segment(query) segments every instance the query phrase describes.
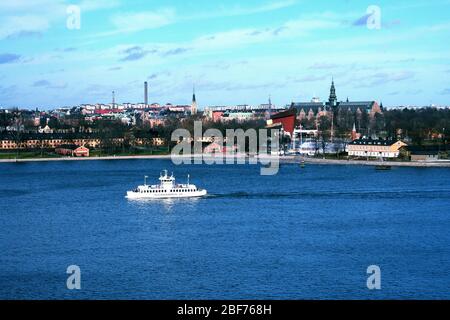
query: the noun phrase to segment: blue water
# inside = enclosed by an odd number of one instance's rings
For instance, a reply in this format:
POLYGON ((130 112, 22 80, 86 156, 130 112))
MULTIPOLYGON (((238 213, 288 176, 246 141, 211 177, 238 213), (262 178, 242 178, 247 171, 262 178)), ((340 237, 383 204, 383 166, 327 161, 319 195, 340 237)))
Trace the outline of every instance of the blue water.
POLYGON ((7 299, 136 299, 315 299, 450 298, 450 169, 395 168, 391 171, 379 172, 370 167, 308 165, 304 170, 296 165, 283 165, 277 176, 259 176, 260 169, 257 165, 175 166, 168 160, 132 160, 128 161, 106 161, 0 164, 0 299, 7 299), (170 169, 183 182, 187 174, 191 174, 191 182, 207 189, 211 195, 201 199, 142 201, 129 201, 123 197, 126 191, 141 183, 145 173, 155 180, 163 168, 170 169), (73 263, 81 268, 81 290, 67 290, 66 285, 66 268, 73 263), (366 268, 374 264, 381 267, 381 290, 368 291, 366 268))

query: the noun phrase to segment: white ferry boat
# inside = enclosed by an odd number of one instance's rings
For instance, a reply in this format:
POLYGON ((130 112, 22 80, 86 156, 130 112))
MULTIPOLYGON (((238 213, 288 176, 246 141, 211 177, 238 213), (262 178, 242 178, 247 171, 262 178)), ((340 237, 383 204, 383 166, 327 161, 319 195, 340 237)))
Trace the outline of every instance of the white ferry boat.
POLYGON ((189 183, 189 174, 187 184, 176 184, 175 179, 173 175, 169 176, 167 170, 164 170, 159 177, 160 185, 147 185, 147 176, 145 176, 144 181, 144 185, 139 186, 135 189, 127 192, 127 199, 150 199, 173 198, 202 197, 206 195, 207 191, 203 189, 199 189, 194 185, 189 183))

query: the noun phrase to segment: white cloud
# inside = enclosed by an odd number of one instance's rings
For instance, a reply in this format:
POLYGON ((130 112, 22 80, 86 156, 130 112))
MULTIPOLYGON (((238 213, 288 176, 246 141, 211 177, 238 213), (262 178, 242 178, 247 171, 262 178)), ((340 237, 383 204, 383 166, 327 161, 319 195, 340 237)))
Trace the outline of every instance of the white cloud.
POLYGON ((201 50, 232 48, 277 40, 279 38, 295 38, 309 35, 313 31, 335 28, 339 28, 341 24, 332 20, 316 19, 299 19, 297 20, 292 20, 280 25, 273 27, 259 29, 255 28, 239 29, 201 36, 193 41, 191 45, 195 48, 201 50))
POLYGON ((0 39, 2 39, 24 33, 40 33, 46 31, 49 27, 49 20, 45 17, 34 15, 25 15, 23 16, 14 16, 6 17, 0 24, 0 39))
POLYGON ((155 11, 136 12, 119 14, 112 17, 111 21, 117 29, 116 31, 123 32, 133 32, 145 30, 150 29, 155 29, 171 24, 175 22, 175 10, 173 9, 168 8, 155 11))
MULTIPOLYGON (((113 36, 122 33, 131 33, 151 29, 155 29, 179 22, 183 22, 204 19, 208 19, 220 17, 226 17, 246 15, 273 11, 293 6, 299 1, 295 0, 281 0, 266 3, 255 7, 248 7, 236 6, 231 8, 222 6, 220 9, 213 12, 198 13, 190 15, 177 16, 176 12, 174 8, 162 8, 154 11, 134 12, 129 12, 113 15, 110 20, 115 27, 115 30, 99 33, 92 36, 96 38, 98 37, 113 36)), ((100 0, 100 4, 104 2, 106 6, 110 3, 104 0, 100 0)), ((83 4, 86 0, 82 2, 81 6, 83 9, 83 4)), ((119 1, 117 0, 112 3, 119 1)))
POLYGON ((49 29, 52 21, 65 17, 65 8, 66 6, 62 0, 17 0, 13 1, 0 1, 0 39, 27 34, 41 33, 49 29))
POLYGON ((44 11, 50 7, 58 6, 63 4, 65 2, 62 0, 16 0, 12 1, 0 1, 0 10, 4 13, 19 13, 28 12, 34 10, 44 11))
POLYGON ((450 31, 450 22, 448 22, 444 23, 434 24, 432 25, 419 28, 419 30, 426 33, 431 32, 435 32, 450 31))
POLYGON ((93 11, 103 9, 107 9, 114 8, 120 6, 121 2, 118 0, 83 0, 78 4, 83 11, 93 11))
MULTIPOLYGON (((265 3, 259 6, 253 7, 252 8, 248 7, 237 6, 230 8, 226 8, 224 7, 215 15, 220 16, 232 16, 247 15, 272 11, 286 8, 294 5, 298 2, 295 0, 286 0, 282 1, 276 1, 265 3)), ((213 16, 216 14, 212 14, 209 16, 213 16)))
POLYGON ((67 18, 67 14, 66 10, 68 6, 74 4, 79 5, 82 11, 91 11, 116 7, 120 5, 120 0, 84 0, 76 2, 68 0, 15 0, 13 1, 0 1, 0 39, 18 35, 33 33, 41 33, 47 31, 55 21, 62 21, 67 18))

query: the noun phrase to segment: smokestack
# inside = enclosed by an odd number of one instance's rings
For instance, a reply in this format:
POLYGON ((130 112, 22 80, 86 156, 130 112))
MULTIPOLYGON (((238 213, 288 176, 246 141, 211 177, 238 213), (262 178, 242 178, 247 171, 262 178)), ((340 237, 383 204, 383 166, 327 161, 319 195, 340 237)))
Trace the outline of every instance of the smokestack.
POLYGON ((112 91, 112 108, 115 109, 115 91, 112 91))
POLYGON ((144 102, 145 106, 148 106, 148 83, 146 82, 144 82, 144 102))

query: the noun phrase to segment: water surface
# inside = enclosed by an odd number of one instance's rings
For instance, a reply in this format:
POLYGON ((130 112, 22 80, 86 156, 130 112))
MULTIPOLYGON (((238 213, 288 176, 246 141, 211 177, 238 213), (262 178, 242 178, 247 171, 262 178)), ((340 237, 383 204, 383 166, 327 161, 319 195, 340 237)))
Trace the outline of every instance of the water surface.
POLYGON ((394 168, 390 171, 378 172, 371 167, 307 165, 304 169, 292 164, 283 165, 277 176, 259 176, 260 168, 254 165, 207 165, 175 166, 168 160, 122 160, 118 161, 97 161, 0 164, 0 298, 5 299, 116 299, 315 299, 450 298, 450 170, 429 168, 394 168), (143 175, 147 173, 154 182, 163 168, 173 171, 181 183, 189 172, 192 182, 208 190, 209 196, 201 199, 130 201, 124 198, 125 192, 143 182, 143 175), (370 292, 366 286, 366 268, 374 263, 382 269, 382 290, 370 292), (66 267, 73 264, 80 266, 82 290, 72 291, 66 288, 66 267))

